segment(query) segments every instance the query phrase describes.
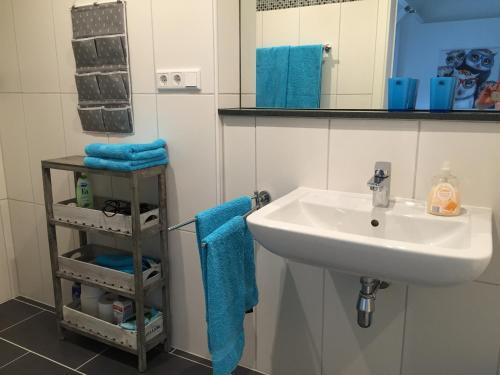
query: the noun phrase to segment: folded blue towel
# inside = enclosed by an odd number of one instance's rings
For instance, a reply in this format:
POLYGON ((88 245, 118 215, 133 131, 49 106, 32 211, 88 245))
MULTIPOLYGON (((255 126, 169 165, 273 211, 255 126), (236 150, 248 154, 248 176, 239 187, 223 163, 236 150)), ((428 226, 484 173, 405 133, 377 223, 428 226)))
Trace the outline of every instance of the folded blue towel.
POLYGON ((255 306, 258 302, 257 287, 255 281, 255 273, 253 239, 242 216, 236 216, 218 228, 204 239, 206 256, 206 279, 205 292, 208 305, 207 326, 209 346, 212 357, 213 371, 214 375, 229 375, 237 366, 241 358, 244 347, 244 322, 245 312, 255 306), (250 294, 252 299, 247 299, 250 294))
MULTIPOLYGON (((134 263, 133 256, 119 255, 101 255, 95 257, 95 263, 100 266, 110 268, 119 271, 131 274, 134 274, 134 263)), ((142 270, 144 271, 152 267, 149 261, 157 262, 151 258, 146 257, 142 257, 142 270)))
POLYGON ((84 157, 84 165, 90 168, 100 169, 129 172, 130 171, 138 170, 160 165, 168 164, 168 158, 157 158, 155 159, 131 161, 112 159, 108 159, 92 157, 84 157))
POLYGON ((85 151, 88 156, 99 158, 127 160, 140 160, 157 158, 162 157, 166 157, 166 153, 165 149, 166 143, 163 139, 159 139, 147 144, 100 144, 98 143, 86 145, 85 151))
POLYGON ((286 108, 287 87, 289 68, 290 46, 281 46, 283 47, 261 48, 257 48, 256 78, 256 106, 262 108, 286 108))
POLYGON ((288 73, 287 96, 286 108, 320 108, 321 87, 323 52, 323 45, 307 45, 305 46, 290 47, 289 68, 288 73))

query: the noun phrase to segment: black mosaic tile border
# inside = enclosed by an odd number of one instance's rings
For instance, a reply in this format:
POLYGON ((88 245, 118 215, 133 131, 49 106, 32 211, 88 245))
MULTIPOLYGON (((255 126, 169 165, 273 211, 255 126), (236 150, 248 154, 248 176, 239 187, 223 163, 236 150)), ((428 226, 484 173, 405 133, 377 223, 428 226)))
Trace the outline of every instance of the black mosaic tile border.
POLYGON ((303 7, 309 6, 326 4, 347 2, 354 1, 361 1, 359 0, 257 0, 257 11, 265 11, 290 8, 303 7))

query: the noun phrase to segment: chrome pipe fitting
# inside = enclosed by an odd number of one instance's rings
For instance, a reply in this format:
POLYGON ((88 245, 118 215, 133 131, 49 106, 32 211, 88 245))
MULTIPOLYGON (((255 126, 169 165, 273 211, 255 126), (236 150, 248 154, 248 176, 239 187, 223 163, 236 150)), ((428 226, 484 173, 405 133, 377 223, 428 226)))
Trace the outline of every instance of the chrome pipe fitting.
POLYGON ((366 277, 360 277, 361 288, 357 303, 357 319, 358 325, 362 328, 369 328, 373 321, 373 315, 375 311, 375 304, 376 294, 379 289, 386 289, 389 285, 388 283, 381 281, 377 279, 366 277))

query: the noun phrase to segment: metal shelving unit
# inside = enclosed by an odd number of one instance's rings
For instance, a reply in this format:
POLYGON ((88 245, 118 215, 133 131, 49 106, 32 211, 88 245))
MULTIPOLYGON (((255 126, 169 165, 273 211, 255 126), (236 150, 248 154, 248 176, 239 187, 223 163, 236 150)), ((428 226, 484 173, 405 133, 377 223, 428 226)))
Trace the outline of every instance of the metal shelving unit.
POLYGON ((165 351, 170 351, 170 305, 168 288, 169 274, 167 233, 166 174, 166 166, 158 166, 131 172, 120 172, 105 170, 91 169, 84 166, 82 156, 72 156, 63 158, 42 161, 42 171, 49 245, 54 289, 57 324, 60 338, 64 340, 64 330, 71 331, 134 354, 138 355, 138 370, 143 373, 147 368, 146 354, 151 349, 163 343, 165 351), (54 219, 51 170, 62 170, 74 172, 75 184, 81 174, 95 174, 128 179, 131 195, 131 205, 132 233, 128 234, 59 221, 54 219), (56 229, 58 225, 78 230, 79 234, 80 246, 87 245, 87 232, 97 232, 112 236, 131 238, 134 263, 134 282, 135 290, 131 292, 73 275, 68 275, 60 271, 56 229), (89 332, 64 320, 61 279, 68 280, 100 288, 106 291, 134 300, 136 309, 137 329, 137 350, 102 336, 97 332, 89 332), (157 178, 159 199, 159 224, 141 231, 140 212, 139 187, 141 181, 151 177, 157 178), (142 275, 142 252, 141 245, 142 239, 159 233, 160 237, 162 276, 160 280, 145 288, 143 278, 136 275, 142 275), (147 342, 144 315, 145 309, 144 302, 145 294, 155 288, 162 288, 162 303, 163 331, 147 342))

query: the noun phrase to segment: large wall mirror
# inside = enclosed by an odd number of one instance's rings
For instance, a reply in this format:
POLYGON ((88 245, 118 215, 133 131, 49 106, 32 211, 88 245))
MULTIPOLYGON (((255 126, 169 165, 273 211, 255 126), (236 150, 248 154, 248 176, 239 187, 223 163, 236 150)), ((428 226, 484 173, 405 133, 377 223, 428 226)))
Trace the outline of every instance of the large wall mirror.
POLYGON ((249 108, 384 109, 388 108, 388 79, 392 77, 410 77, 418 80, 418 93, 415 109, 428 110, 430 105, 431 77, 455 77, 453 110, 500 110, 500 0, 240 0, 241 44, 241 106, 249 108))

